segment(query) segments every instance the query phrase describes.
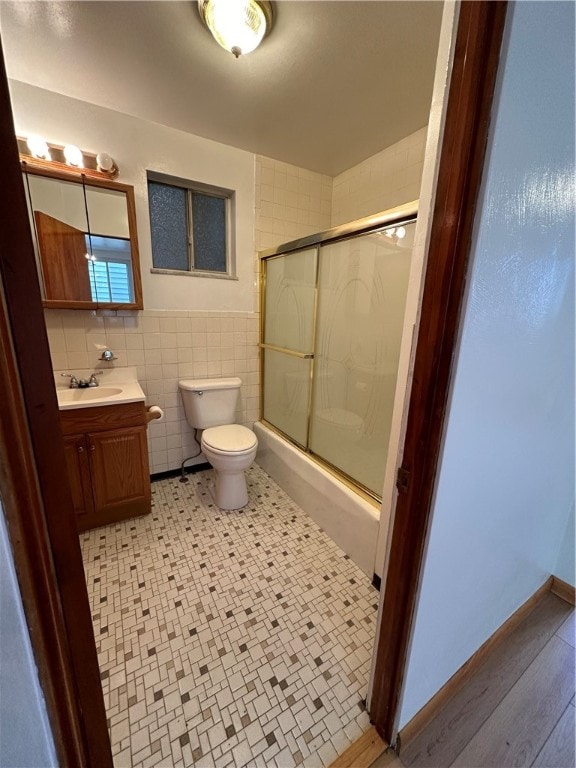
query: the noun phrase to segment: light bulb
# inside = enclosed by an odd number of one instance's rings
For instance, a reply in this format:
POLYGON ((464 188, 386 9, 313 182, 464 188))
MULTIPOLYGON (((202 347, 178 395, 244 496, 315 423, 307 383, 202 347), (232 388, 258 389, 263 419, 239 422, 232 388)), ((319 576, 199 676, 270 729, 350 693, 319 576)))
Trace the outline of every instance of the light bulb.
POLYGON ((406 234, 406 230, 405 228, 401 226, 402 227, 398 227, 396 231, 396 235, 398 239, 402 239, 404 238, 406 234))
POLYGON ((259 4, 254 0, 207 0, 204 7, 205 21, 215 39, 222 47, 231 52, 237 57, 253 51, 260 43, 265 35, 267 24, 265 15, 259 4))
POLYGON ((39 136, 30 136, 27 140, 27 145, 32 155, 37 158, 42 159, 51 160, 50 152, 47 144, 45 140, 39 136))
POLYGON ((96 158, 98 170, 106 172, 112 171, 114 167, 114 161, 111 156, 106 153, 98 153, 96 158))
POLYGON ((83 156, 81 150, 77 146, 69 144, 64 147, 63 153, 67 164, 76 167, 83 167, 83 156))

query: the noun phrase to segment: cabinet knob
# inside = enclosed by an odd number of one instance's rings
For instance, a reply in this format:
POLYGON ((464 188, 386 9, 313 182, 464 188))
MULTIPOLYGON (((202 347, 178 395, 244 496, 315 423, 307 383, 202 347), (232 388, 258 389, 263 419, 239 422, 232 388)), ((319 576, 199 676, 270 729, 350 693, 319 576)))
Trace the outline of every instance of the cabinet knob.
POLYGON ((78 445, 77 448, 78 453, 83 453, 84 451, 84 447, 82 445, 78 445))
POLYGON ((90 449, 91 451, 95 451, 96 447, 95 444, 90 444, 90 449))

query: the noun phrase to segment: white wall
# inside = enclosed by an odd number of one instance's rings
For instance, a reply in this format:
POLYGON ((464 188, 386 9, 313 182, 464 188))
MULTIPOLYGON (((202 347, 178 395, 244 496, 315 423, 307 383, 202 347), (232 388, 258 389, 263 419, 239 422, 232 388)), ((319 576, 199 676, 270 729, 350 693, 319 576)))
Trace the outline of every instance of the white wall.
POLYGON ((418 199, 420 190, 426 143, 427 127, 424 127, 340 174, 333 179, 332 209, 331 223, 332 227, 386 210, 418 199))
POLYGON ((555 572, 561 551, 569 546, 567 532, 574 502, 574 66, 574 4, 559 3, 518 3, 510 8, 500 79, 472 253, 472 270, 448 421, 399 724, 403 727, 490 635, 555 572))
POLYGON ((0 654, 0 765, 6 768, 45 768, 57 765, 53 742, 44 699, 40 686, 23 609, 2 507, 0 503, 0 629, 1 633, 0 654))
POLYGON ((40 134, 53 143, 73 143, 88 151, 106 151, 114 158, 120 170, 118 181, 134 185, 140 256, 145 308, 165 309, 236 311, 253 311, 255 307, 254 250, 254 219, 255 155, 203 138, 15 81, 10 81, 10 89, 17 135, 40 134), (151 274, 152 261, 146 174, 147 170, 235 190, 236 224, 236 259, 238 280, 212 279, 202 277, 156 274, 151 274))

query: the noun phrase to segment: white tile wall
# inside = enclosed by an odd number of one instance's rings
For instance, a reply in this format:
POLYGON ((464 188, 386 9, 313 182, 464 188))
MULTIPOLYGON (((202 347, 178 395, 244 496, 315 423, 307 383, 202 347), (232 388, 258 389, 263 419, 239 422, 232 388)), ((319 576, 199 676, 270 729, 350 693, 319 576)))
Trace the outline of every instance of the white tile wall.
POLYGON ((332 177, 314 172, 263 156, 256 156, 256 188, 255 192, 256 208, 255 224, 256 232, 255 242, 257 251, 275 246, 329 228, 331 220, 332 177))
POLYGON ((178 468, 183 460, 197 451, 192 430, 186 421, 177 384, 180 378, 238 376, 243 380, 236 422, 250 426, 258 417, 259 376, 258 369, 258 315, 254 313, 239 313, 147 310, 139 312, 98 313, 84 310, 46 310, 45 315, 52 360, 54 369, 66 369, 72 372, 82 368, 136 366, 139 381, 146 395, 147 405, 158 405, 165 410, 165 418, 161 423, 151 422, 148 432, 150 471, 156 473, 178 468), (119 359, 113 363, 99 363, 98 359, 104 347, 112 349, 119 359))
POLYGON ((333 178, 332 208, 331 223, 332 227, 418 199, 422 174, 427 128, 425 127, 333 178))

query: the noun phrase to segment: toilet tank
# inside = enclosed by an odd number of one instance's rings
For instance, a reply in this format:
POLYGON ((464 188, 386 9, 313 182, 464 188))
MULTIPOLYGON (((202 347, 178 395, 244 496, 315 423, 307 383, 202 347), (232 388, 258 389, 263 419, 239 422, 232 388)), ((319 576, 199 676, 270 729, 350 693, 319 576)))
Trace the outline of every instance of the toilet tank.
POLYGON ((242 381, 238 377, 211 379, 190 379, 178 381, 187 420, 191 427, 201 429, 234 423, 236 409, 240 388, 242 381))

